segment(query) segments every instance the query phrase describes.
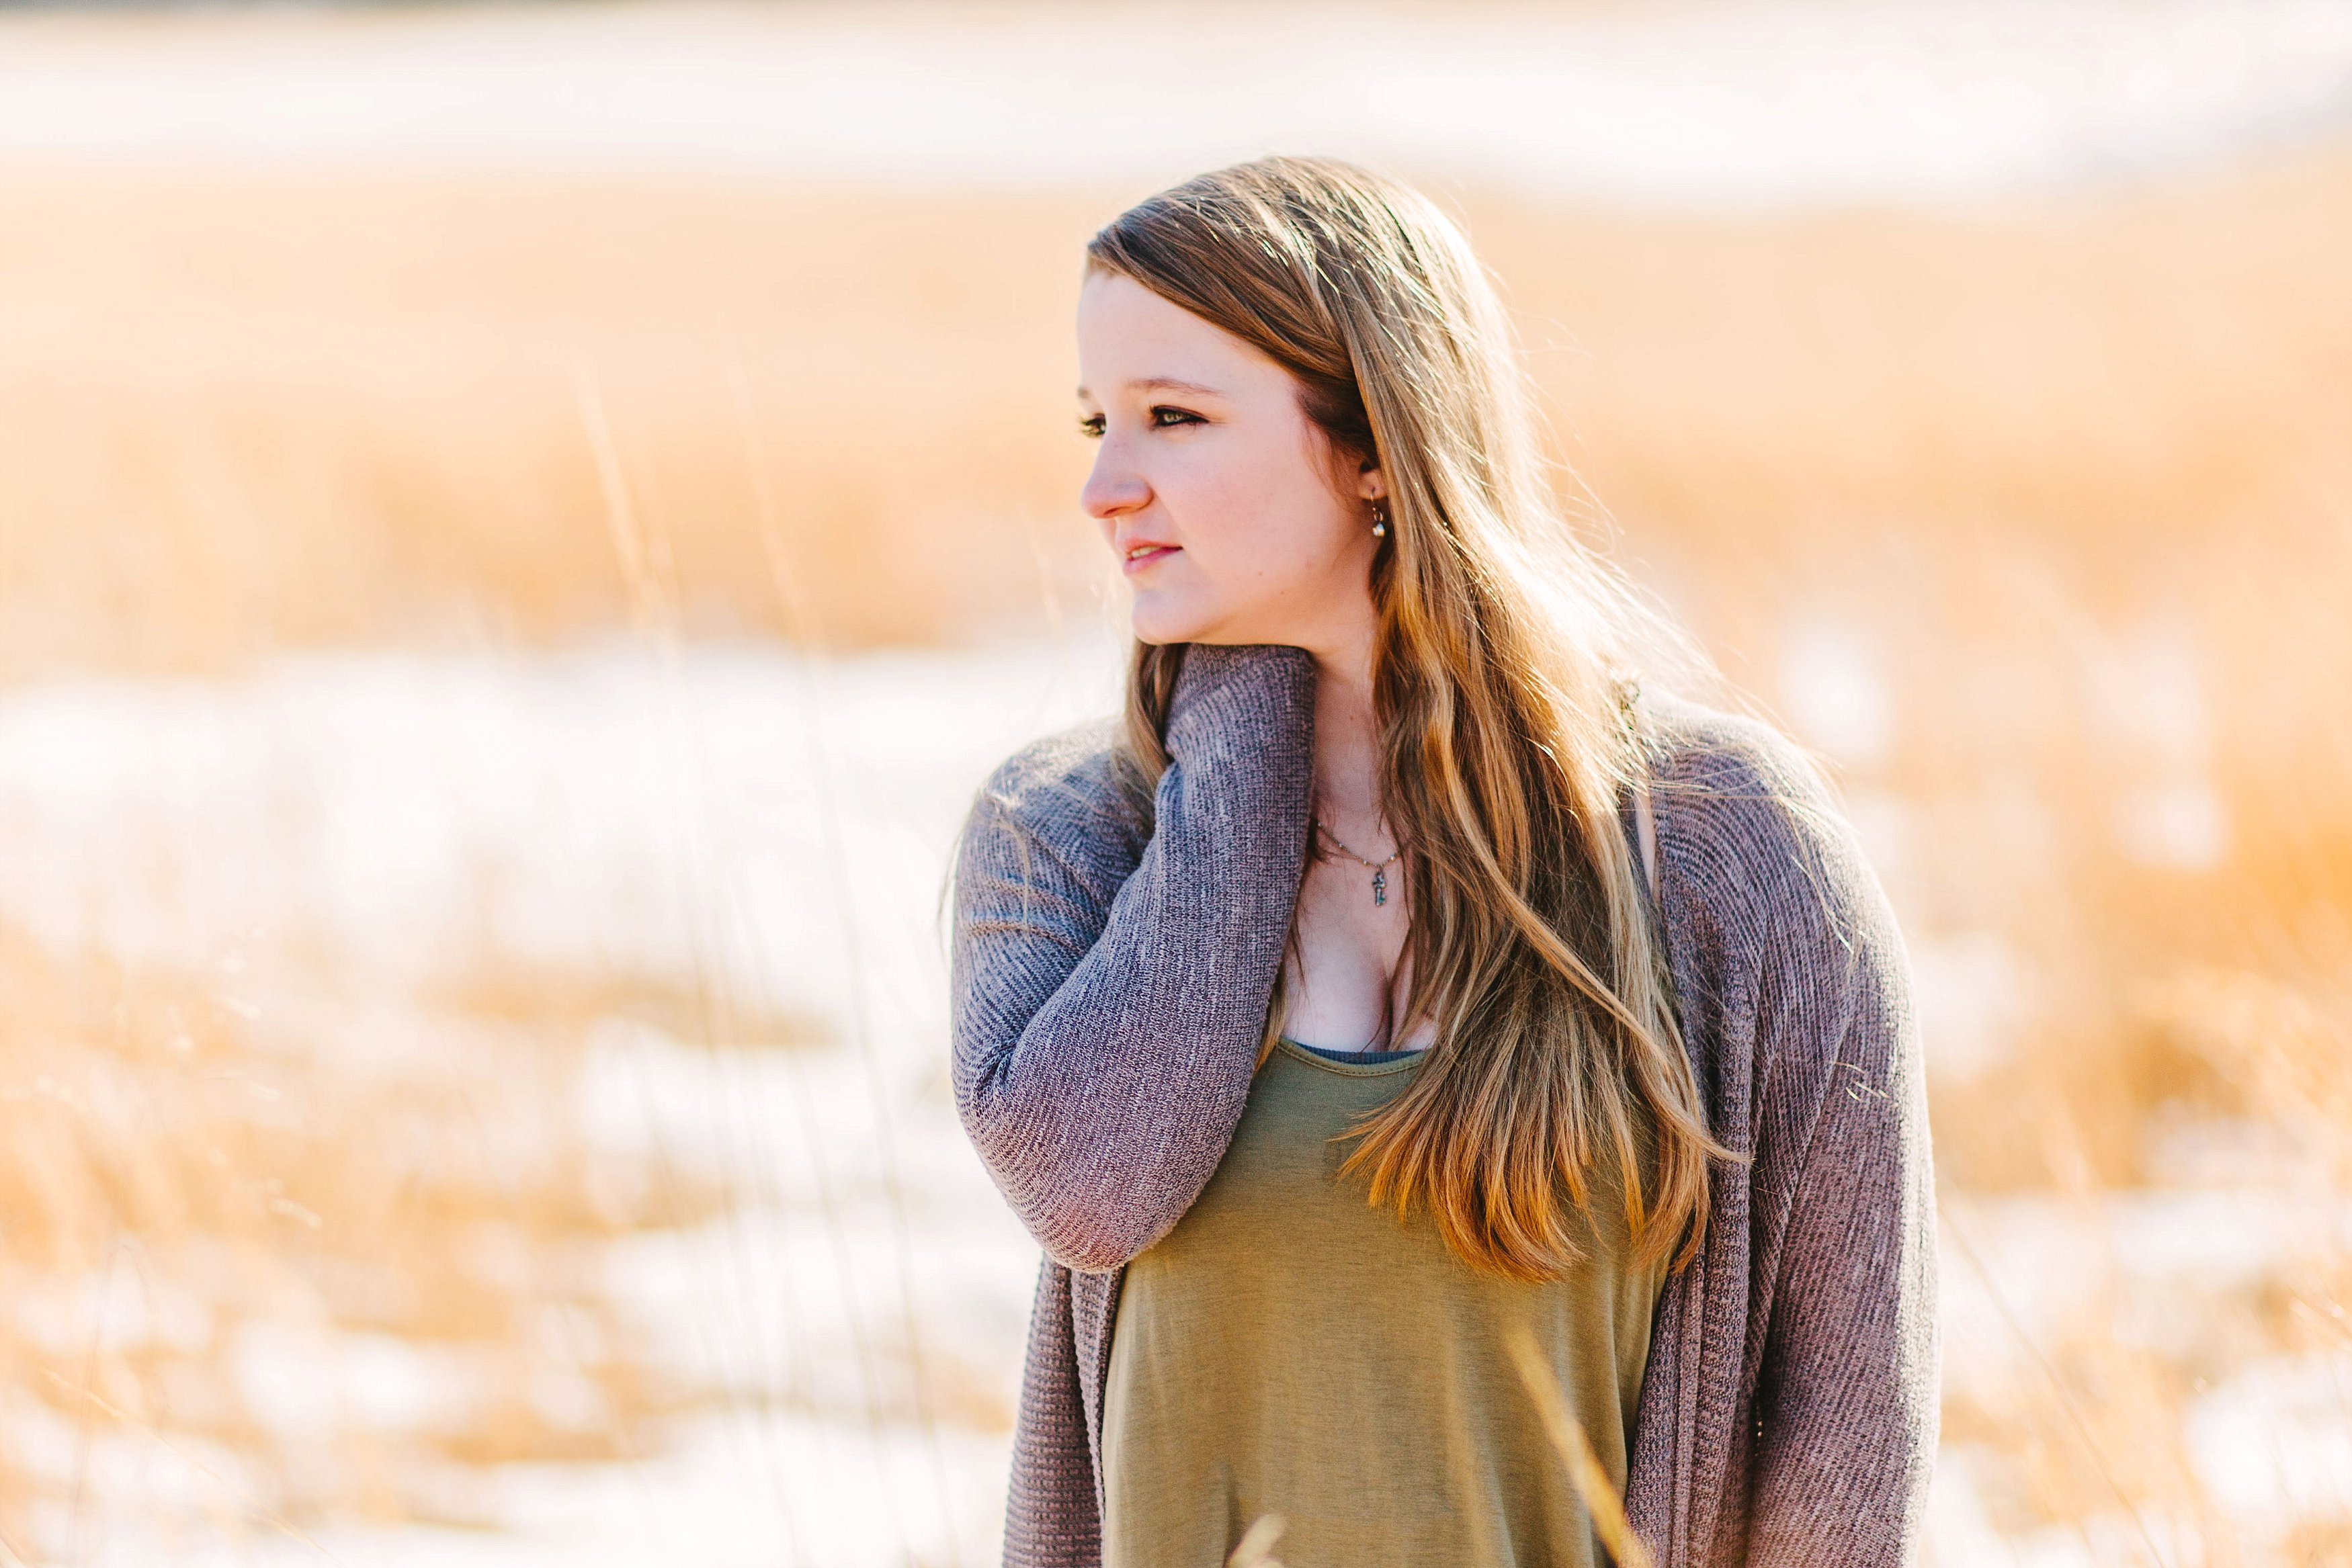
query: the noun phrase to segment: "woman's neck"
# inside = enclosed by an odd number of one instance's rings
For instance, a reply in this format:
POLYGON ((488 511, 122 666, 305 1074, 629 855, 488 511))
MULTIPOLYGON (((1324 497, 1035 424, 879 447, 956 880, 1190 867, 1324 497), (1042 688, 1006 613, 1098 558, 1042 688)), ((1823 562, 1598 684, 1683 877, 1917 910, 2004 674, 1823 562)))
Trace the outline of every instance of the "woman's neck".
POLYGON ((1369 641, 1361 646, 1332 653, 1317 652, 1319 674, 1315 709, 1315 785, 1319 812, 1328 823, 1343 818, 1364 826, 1377 823, 1379 737, 1371 688, 1369 641))

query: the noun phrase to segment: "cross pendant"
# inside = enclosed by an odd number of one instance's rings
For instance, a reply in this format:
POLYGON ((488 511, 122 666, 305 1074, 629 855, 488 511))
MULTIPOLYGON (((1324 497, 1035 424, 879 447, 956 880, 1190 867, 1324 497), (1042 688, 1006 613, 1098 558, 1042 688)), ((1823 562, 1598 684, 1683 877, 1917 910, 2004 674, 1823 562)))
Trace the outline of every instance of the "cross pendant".
POLYGON ((1372 889, 1375 905, 1384 905, 1386 894, 1385 883, 1385 868, 1375 868, 1372 889))

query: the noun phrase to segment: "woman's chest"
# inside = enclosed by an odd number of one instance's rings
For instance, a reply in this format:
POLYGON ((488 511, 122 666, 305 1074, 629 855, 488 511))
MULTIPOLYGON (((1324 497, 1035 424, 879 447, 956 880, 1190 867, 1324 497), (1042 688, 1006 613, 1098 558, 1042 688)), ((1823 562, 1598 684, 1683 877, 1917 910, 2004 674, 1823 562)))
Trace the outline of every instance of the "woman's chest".
POLYGON ((1289 1522, 1276 1555, 1293 1563, 1589 1562, 1590 1524, 1528 1390, 1512 1343, 1531 1342, 1620 1485, 1647 1348, 1655 1278, 1624 1269, 1617 1248, 1598 1242, 1589 1266, 1548 1282, 1508 1281, 1472 1270, 1451 1252, 1424 1217, 1370 1206, 1361 1178, 1341 1175, 1348 1124, 1408 1083, 1416 1063, 1320 1066, 1287 1041, 1263 1072, 1218 1172, 1175 1228, 1127 1266, 1113 1333, 1103 1433, 1109 1563, 1219 1563, 1258 1514, 1278 1511, 1289 1522))

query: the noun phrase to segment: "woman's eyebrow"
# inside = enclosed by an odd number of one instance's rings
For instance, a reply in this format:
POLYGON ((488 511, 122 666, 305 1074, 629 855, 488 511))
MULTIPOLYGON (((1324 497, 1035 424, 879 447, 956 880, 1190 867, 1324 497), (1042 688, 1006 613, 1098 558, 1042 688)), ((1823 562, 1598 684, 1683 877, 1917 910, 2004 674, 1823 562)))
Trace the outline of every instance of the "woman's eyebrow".
MULTIPOLYGON (((1214 396, 1222 395, 1221 389, 1172 378, 1150 378, 1129 382, 1126 389, 1131 392, 1168 392, 1214 396)), ((1081 384, 1076 390, 1076 395, 1083 397, 1091 395, 1087 388, 1081 384)))

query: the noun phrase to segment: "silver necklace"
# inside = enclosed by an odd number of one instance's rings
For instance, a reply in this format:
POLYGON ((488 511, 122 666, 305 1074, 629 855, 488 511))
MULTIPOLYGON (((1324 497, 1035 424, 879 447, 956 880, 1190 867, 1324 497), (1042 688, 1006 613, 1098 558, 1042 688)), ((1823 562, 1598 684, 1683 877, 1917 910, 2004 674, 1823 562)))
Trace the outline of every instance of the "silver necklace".
POLYGON ((1317 816, 1314 823, 1343 853, 1373 870, 1372 888, 1373 901, 1376 905, 1384 905, 1386 901, 1386 867, 1397 860, 1399 852, 1394 850, 1385 860, 1375 862, 1359 854, 1344 844, 1317 816))

